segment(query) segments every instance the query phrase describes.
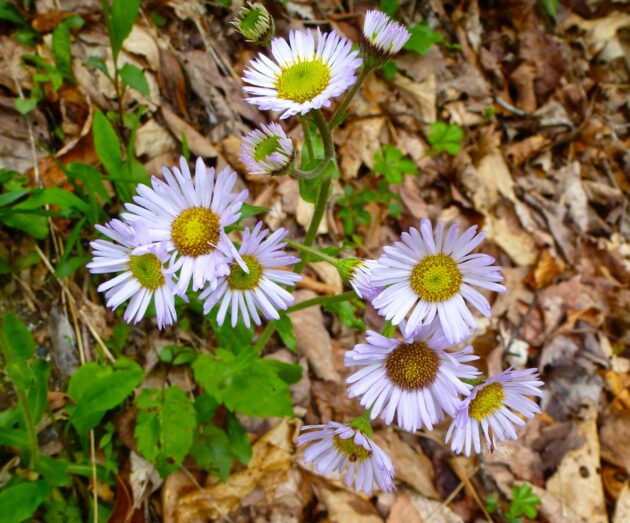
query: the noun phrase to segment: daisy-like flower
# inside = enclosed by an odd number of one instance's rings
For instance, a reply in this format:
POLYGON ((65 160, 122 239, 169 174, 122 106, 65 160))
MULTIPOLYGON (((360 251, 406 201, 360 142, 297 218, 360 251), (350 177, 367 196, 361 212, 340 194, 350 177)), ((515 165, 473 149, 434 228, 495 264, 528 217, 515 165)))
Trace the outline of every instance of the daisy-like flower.
POLYGON ((350 284, 359 298, 360 298, 370 302, 384 289, 381 287, 376 287, 372 284, 371 273, 374 268, 378 266, 378 262, 374 260, 362 260, 353 269, 349 279, 350 284))
POLYGON ((227 276, 223 278, 215 289, 208 288, 201 293, 200 298, 205 300, 203 313, 207 314, 220 301, 217 317, 218 324, 222 326, 229 308, 233 328, 237 324, 238 316, 242 317, 247 327, 250 327, 250 315, 256 326, 261 324, 258 308, 268 320, 279 319, 278 310, 285 310, 294 303, 294 297, 279 285, 293 285, 302 278, 299 274, 276 268, 299 262, 299 258, 286 254, 282 249, 287 245, 282 241, 288 232, 282 228, 267 237, 269 230, 262 230, 263 223, 259 222, 253 230, 245 229, 239 254, 248 271, 247 273, 237 262, 232 263, 227 276))
POLYGON ((372 272, 372 285, 387 287, 373 300, 373 306, 387 319, 398 326, 408 314, 407 327, 413 329, 422 324, 430 324, 437 316, 448 341, 456 343, 468 336, 471 329, 476 328, 476 322, 466 303, 471 303, 483 316, 490 317, 489 301, 473 287, 479 287, 498 292, 505 292, 505 287, 497 283, 503 280, 499 267, 492 265, 495 259, 485 254, 471 253, 485 238, 486 233, 476 233, 476 226, 470 227, 460 236, 458 226, 452 225, 446 234, 444 223, 439 223, 434 233, 429 219, 423 219, 420 223, 420 231, 414 228, 402 234, 401 241, 392 246, 386 246, 376 268, 372 272))
POLYGON ((474 387, 470 394, 462 403, 446 435, 446 444, 452 439, 451 447, 454 452, 469 456, 473 448, 475 453, 481 452, 480 434, 482 430, 489 449, 494 450, 496 442, 508 439, 516 440, 517 436, 514 425, 524 425, 525 422, 518 414, 530 419, 542 409, 527 396, 543 397, 543 393, 539 388, 544 384, 540 379, 536 369, 516 370, 509 369, 474 387))
POLYGON ((317 471, 322 474, 329 474, 336 470, 343 474, 347 467, 345 482, 347 487, 354 487, 357 492, 363 491, 367 494, 371 494, 375 484, 384 491, 393 491, 394 467, 388 455, 363 432, 347 424, 335 422, 319 425, 301 426, 301 432, 309 431, 300 435, 297 440, 298 445, 316 442, 307 448, 304 453, 305 463, 314 462, 317 471))
POLYGON ((240 263, 237 252, 223 229, 239 220, 241 207, 248 194, 247 189, 237 194, 232 192, 237 178, 236 173, 227 166, 216 176, 213 168, 207 168, 201 158, 197 158, 194 180, 183 156, 180 160, 180 168, 175 167, 171 170, 164 168, 163 173, 166 183, 153 176, 151 186, 139 185, 133 203, 126 203, 127 212, 121 216, 130 223, 142 221, 147 223, 152 241, 165 241, 171 256, 171 269, 179 271, 178 291, 185 293, 192 279, 193 290, 201 289, 208 281, 211 288, 216 287, 219 277, 229 275, 229 265, 235 256, 240 263))
POLYGON ((365 53, 379 61, 384 62, 400 51, 411 36, 409 32, 405 26, 393 20, 385 13, 375 10, 370 10, 366 13, 363 31, 362 47, 365 53))
POLYGON ((367 331, 366 343, 357 345, 345 354, 345 365, 364 367, 347 378, 350 397, 361 397, 361 405, 371 409, 372 420, 379 416, 390 425, 396 416, 398 425, 411 432, 423 427, 432 430, 434 424, 442 420, 445 412, 453 416, 460 404, 459 394, 467 395, 471 387, 460 379, 471 379, 480 374, 474 367, 465 363, 478 359, 472 352, 472 347, 468 346, 457 352, 445 352, 452 345, 444 337, 436 323, 430 326, 423 326, 410 334, 403 340, 389 338, 372 331, 367 331))
POLYGON ((352 42, 333 32, 322 34, 318 28, 316 37, 311 30, 290 32, 289 41, 282 38, 274 38, 271 42, 271 51, 274 61, 260 53, 256 59, 252 60, 243 77, 244 82, 248 84, 243 90, 253 96, 245 100, 263 110, 282 111, 281 119, 298 114, 305 114, 311 110, 329 106, 332 98, 337 97, 356 82, 355 71, 362 64, 357 51, 352 49, 352 42))
POLYGON ((164 243, 152 244, 149 236, 149 232, 144 223, 138 223, 131 227, 116 218, 104 226, 96 225, 97 230, 114 241, 98 240, 91 242, 94 258, 86 267, 94 274, 121 273, 98 287, 98 291, 105 293, 108 307, 115 309, 124 302, 131 299, 124 315, 125 322, 136 323, 143 318, 152 299, 154 297, 158 328, 172 324, 176 317, 174 302, 174 285, 171 272, 163 265, 169 260, 169 256, 164 243))
POLYGON ((260 174, 279 175, 286 174, 294 159, 295 155, 293 142, 288 137, 280 125, 274 122, 268 125, 262 125, 260 129, 253 130, 242 140, 241 151, 241 160, 251 174, 260 174))

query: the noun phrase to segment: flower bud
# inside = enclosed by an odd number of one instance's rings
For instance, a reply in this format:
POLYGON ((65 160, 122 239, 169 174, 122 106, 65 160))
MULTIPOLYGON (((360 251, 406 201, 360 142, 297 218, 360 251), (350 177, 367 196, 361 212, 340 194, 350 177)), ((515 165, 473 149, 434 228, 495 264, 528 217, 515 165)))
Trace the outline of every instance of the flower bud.
POLYGON ((250 42, 260 45, 266 45, 274 35, 275 31, 275 25, 272 17, 264 6, 260 3, 247 2, 247 4, 241 8, 232 23, 241 34, 250 42))

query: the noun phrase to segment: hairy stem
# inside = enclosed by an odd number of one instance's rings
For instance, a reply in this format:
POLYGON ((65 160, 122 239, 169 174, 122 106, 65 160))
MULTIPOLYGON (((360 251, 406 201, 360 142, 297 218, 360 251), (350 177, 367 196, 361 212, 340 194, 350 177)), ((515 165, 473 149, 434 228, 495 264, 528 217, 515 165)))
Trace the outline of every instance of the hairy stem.
POLYGON ((302 115, 300 118, 303 129, 304 139, 305 143, 310 159, 313 159, 314 153, 311 133, 310 126, 310 122, 307 116, 302 115))
POLYGON ((305 309, 313 306, 329 304, 347 301, 357 296, 353 291, 349 291, 344 293, 336 295, 330 296, 319 296, 299 303, 288 308, 286 312, 293 312, 305 309))
POLYGON ((324 253, 317 249, 307 246, 303 245, 299 243, 288 240, 287 243, 289 246, 295 249, 312 255, 319 258, 324 261, 326 261, 336 267, 340 261, 335 258, 324 253))
POLYGON ((331 130, 335 128, 343 122, 346 110, 350 102, 357 92, 365 79, 372 69, 364 66, 361 71, 357 80, 350 91, 349 91, 332 116, 330 120, 329 125, 331 130))

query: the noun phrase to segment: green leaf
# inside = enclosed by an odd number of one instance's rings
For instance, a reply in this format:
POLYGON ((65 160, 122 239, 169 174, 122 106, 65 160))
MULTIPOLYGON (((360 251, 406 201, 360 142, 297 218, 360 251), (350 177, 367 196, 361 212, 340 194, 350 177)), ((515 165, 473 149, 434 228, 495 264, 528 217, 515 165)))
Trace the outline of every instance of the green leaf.
POLYGON ((536 519, 538 512, 536 507, 541 504, 541 499, 533 491, 531 485, 526 483, 520 486, 512 488, 512 500, 509 509, 506 514, 508 518, 515 519, 519 518, 523 515, 529 519, 536 519))
POLYGON ((262 417, 273 416, 292 416, 293 412, 290 392, 285 378, 290 382, 296 378, 298 372, 295 365, 290 365, 275 361, 261 359, 251 346, 241 349, 238 355, 222 349, 217 349, 215 358, 207 354, 200 355, 193 365, 196 380, 205 388, 208 393, 227 406, 230 410, 249 415, 262 417))
POLYGON ((357 315, 356 308, 351 301, 345 301, 343 302, 337 302, 324 304, 324 310, 336 314, 339 318, 342 324, 351 329, 364 330, 366 329, 366 325, 357 315))
POLYGON ((119 71, 120 76, 123 82, 123 86, 127 85, 131 87, 147 97, 150 97, 150 87, 142 69, 130 63, 126 63, 119 71))
POLYGON ((27 21, 20 12, 14 4, 5 0, 0 0, 0 20, 4 20, 18 25, 27 25, 27 21))
POLYGON ((38 103, 40 99, 33 97, 29 98, 17 98, 15 101, 15 105, 16 109, 20 114, 25 115, 29 113, 34 110, 38 103))
POLYGON ((376 152, 374 156, 374 171, 384 176, 389 183, 398 184, 402 183, 404 174, 414 175, 417 171, 417 167, 413 160, 407 156, 398 148, 388 144, 384 144, 382 155, 376 152))
POLYGON ((71 28, 81 28, 84 23, 83 19, 78 16, 71 16, 58 25, 53 31, 52 40, 52 48, 53 54, 57 68, 66 80, 73 81, 71 43, 71 28))
POLYGON ((395 62, 390 60, 384 64, 381 69, 384 77, 387 81, 392 81, 397 73, 397 66, 395 62))
POLYGON ((252 448, 247 433, 238 420, 232 413, 228 412, 227 415, 227 433, 230 443, 230 450, 233 456, 243 465, 247 465, 252 455, 252 448))
POLYGON ((25 362, 29 359, 34 356, 36 345, 34 340, 30 331, 18 317, 11 313, 7 313, 4 317, 2 327, 2 351, 8 364, 21 361, 25 362))
POLYGON ((38 507, 48 496, 51 489, 50 485, 43 481, 38 481, 34 482, 24 482, 3 488, 0 492, 0 523, 19 523, 30 518, 38 507))
POLYGON ((48 400, 48 379, 50 372, 50 365, 46 360, 38 359, 31 364, 33 380, 27 392, 27 399, 33 424, 37 426, 42 418, 46 408, 48 400))
POLYGON ((224 349, 230 349, 237 353, 240 347, 251 347, 254 334, 253 328, 246 327, 243 322, 239 322, 236 327, 231 327, 230 322, 225 322, 220 328, 216 322, 216 318, 211 318, 214 332, 217 338, 218 346, 224 349))
POLYGON ((57 187, 47 188, 34 190, 29 198, 13 207, 13 212, 20 211, 31 211, 39 209, 43 209, 46 205, 53 205, 58 207, 62 216, 66 217, 70 217, 74 211, 84 214, 88 213, 90 209, 88 204, 70 191, 57 187))
POLYGON ((48 500, 45 504, 46 514, 45 512, 44 523, 83 523, 84 521, 81 511, 75 498, 71 497, 61 497, 60 499, 48 500))
MULTIPOLYGON (((116 61, 124 41, 130 33, 139 11, 140 5, 140 0, 114 0, 110 12, 109 24, 110 40, 114 61, 116 61)), ((103 0, 103 2, 109 2, 109 0, 103 0)))
POLYGON ((65 487, 70 486, 69 461, 62 459, 57 459, 47 456, 42 455, 39 458, 36 469, 52 487, 65 487))
POLYGON ((408 31, 412 34, 404 46, 404 49, 415 52, 422 55, 427 54, 434 43, 441 43, 444 39, 442 35, 436 32, 426 23, 422 23, 411 27, 408 31))
POLYGON ((0 444, 8 446, 16 447, 22 449, 28 449, 30 445, 26 431, 21 429, 0 427, 0 444))
POLYGON ((545 11, 550 17, 555 19, 559 6, 559 0, 541 0, 541 3, 545 11))
POLYGON ((435 152, 446 152, 451 155, 457 155, 461 149, 463 137, 463 132, 462 128, 455 124, 447 124, 441 121, 435 121, 430 126, 430 131, 428 136, 428 140, 435 152))
POLYGON ((399 4, 399 0, 380 0, 380 10, 392 18, 394 16, 398 8, 399 4))
POLYGON ((129 170, 126 163, 122 160, 121 144, 118 136, 113 127, 105 115, 100 111, 96 111, 94 116, 93 127, 94 146, 98 157, 107 172, 111 177, 116 178, 114 184, 119 198, 124 201, 129 201, 131 198, 131 188, 126 181, 130 181, 129 170))
POLYGON ((282 314, 279 320, 276 320, 276 329, 282 341, 289 350, 295 352, 297 348, 297 342, 295 337, 291 320, 289 316, 282 314))
POLYGON ((71 378, 68 388, 68 396, 73 399, 75 404, 68 403, 66 407, 70 415, 70 421, 81 436, 84 436, 101 421, 106 412, 120 405, 134 390, 142 381, 144 377, 144 372, 138 364, 125 358, 121 358, 112 366, 101 366, 94 362, 88 363, 79 368, 71 378))
POLYGON ((240 213, 240 220, 243 220, 247 218, 268 212, 270 209, 266 207, 252 205, 247 203, 243 203, 240 213))
POLYGON ((230 449, 230 440, 224 431, 215 425, 210 424, 202 427, 196 437, 190 453, 197 463, 211 474, 218 477, 223 481, 227 480, 233 461, 233 455, 230 449))
POLYGON ((193 403, 183 390, 178 387, 172 386, 163 391, 158 389, 144 389, 136 399, 136 405, 139 410, 135 432, 139 451, 150 461, 155 465, 160 474, 164 477, 178 468, 182 463, 192 445, 197 423, 196 413, 193 403))
POLYGON ((195 402, 194 403, 197 414, 197 419, 199 424, 203 424, 208 422, 214 418, 219 404, 215 398, 207 393, 203 392, 195 398, 195 402))
POLYGON ((91 56, 84 62, 84 66, 89 67, 95 68, 101 71, 106 77, 111 79, 111 76, 107 67, 106 63, 103 58, 96 56, 91 56))

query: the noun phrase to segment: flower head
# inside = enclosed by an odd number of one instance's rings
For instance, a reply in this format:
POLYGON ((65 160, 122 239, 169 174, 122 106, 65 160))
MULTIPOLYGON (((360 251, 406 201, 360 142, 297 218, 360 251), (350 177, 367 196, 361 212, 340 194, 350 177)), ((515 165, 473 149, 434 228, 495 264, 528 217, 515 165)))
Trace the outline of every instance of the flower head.
POLYGON ((243 89, 252 96, 246 100, 264 110, 282 111, 280 118, 285 118, 298 114, 305 114, 311 110, 329 106, 332 98, 340 95, 356 81, 355 71, 361 64, 357 51, 353 51, 351 40, 338 36, 334 31, 323 35, 318 28, 316 37, 311 30, 303 31, 290 31, 289 42, 282 38, 274 38, 271 42, 271 51, 274 61, 261 53, 253 60, 245 71, 243 79, 248 85, 243 89))
POLYGON ((280 125, 274 122, 268 125, 262 125, 260 129, 253 130, 242 140, 241 151, 241 160, 247 167, 250 174, 260 174, 279 175, 286 174, 294 160, 295 154, 293 143, 287 136, 280 125))
POLYGON ((246 6, 241 7, 235 19, 231 22, 236 28, 248 41, 262 45, 266 45, 273 36, 275 31, 275 26, 273 18, 262 4, 257 2, 253 3, 248 1, 246 6))
POLYGON ((354 269, 350 277, 350 283, 358 296, 360 298, 371 302, 384 289, 381 287, 377 287, 372 284, 372 279, 371 274, 374 268, 378 266, 378 262, 374 260, 363 260, 354 269))
POLYGON ((358 492, 363 491, 367 494, 371 493, 375 484, 384 491, 393 491, 394 468, 388 455, 363 432, 349 425, 336 422, 330 422, 326 424, 305 426, 301 427, 302 434, 297 439, 298 446, 313 442, 317 442, 305 449, 304 458, 307 463, 314 462, 318 472, 328 474, 335 470, 343 474, 347 467, 345 482, 347 487, 353 486, 358 492))
POLYGON ((287 245, 281 241, 288 234, 283 228, 279 229, 267 237, 269 230, 262 230, 263 223, 259 222, 253 230, 245 229, 239 254, 248 269, 248 273, 236 262, 232 263, 227 274, 214 289, 210 287, 203 291, 199 298, 205 299, 204 313, 208 313, 216 304, 220 302, 217 318, 220 326, 224 322, 228 309, 231 311, 231 325, 235 326, 240 315, 248 328, 251 324, 250 316, 256 325, 261 325, 261 320, 257 312, 259 308, 267 319, 279 319, 278 310, 286 310, 294 301, 293 296, 279 285, 293 285, 302 278, 299 274, 275 268, 300 262, 298 258, 288 255, 282 249, 287 245))
POLYGON ((485 239, 485 233, 476 234, 476 225, 470 228, 460 235, 458 226, 454 225, 445 234, 445 224, 439 223, 434 232, 429 219, 422 219, 419 232, 415 227, 402 234, 401 241, 384 248, 385 253, 378 260, 379 266, 372 271, 372 285, 387 287, 373 300, 373 306, 387 319, 397 326, 408 314, 407 327, 413 329, 422 324, 430 324, 437 316, 448 341, 455 343, 467 337, 471 329, 476 328, 476 322, 465 302, 471 303, 484 316, 490 316, 490 306, 487 299, 472 287, 479 287, 499 292, 505 291, 505 287, 497 283, 503 280, 499 267, 492 265, 495 260, 486 254, 470 254, 485 239))
POLYGON ((345 366, 358 366, 363 367, 347 378, 350 397, 361 396, 361 406, 371 409, 372 420, 379 416, 389 425, 397 415, 397 424, 411 433, 424 426, 431 430, 434 424, 442 420, 445 412, 450 415, 454 414, 460 402, 459 394, 467 395, 471 387, 460 380, 474 378, 478 373, 474 367, 465 364, 476 359, 470 345, 458 352, 445 352, 451 345, 444 337, 437 324, 424 326, 409 334, 403 340, 387 338, 373 331, 367 331, 366 343, 356 345, 353 350, 346 353, 345 366))
POLYGON ((90 272, 98 274, 111 273, 122 273, 97 287, 99 292, 104 292, 107 299, 107 306, 115 309, 124 302, 131 299, 124 315, 124 321, 136 323, 143 318, 152 299, 155 298, 155 305, 158 327, 172 324, 176 316, 174 304, 174 285, 171 272, 163 266, 170 259, 164 243, 152 244, 146 227, 142 222, 129 226, 116 218, 104 226, 96 225, 97 230, 114 241, 98 240, 91 242, 94 258, 87 266, 90 272))
POLYGON ((126 204, 127 211, 122 217, 132 223, 144 221, 149 229, 151 241, 165 241, 168 249, 172 254, 172 269, 179 272, 178 290, 185 293, 192 279, 193 290, 199 290, 208 282, 211 287, 216 287, 219 277, 229 274, 229 265, 235 256, 239 262, 238 253, 225 233, 223 228, 236 222, 240 215, 240 209, 248 194, 247 189, 237 194, 232 192, 237 178, 236 173, 226 166, 215 178, 214 168, 207 169, 201 157, 197 160, 194 180, 183 156, 180 161, 180 168, 175 167, 171 170, 164 168, 163 173, 166 182, 153 177, 150 186, 139 185, 133 203, 126 204))
POLYGON ((386 14, 375 10, 369 10, 366 14, 363 30, 362 46, 365 54, 370 58, 376 60, 376 62, 383 63, 401 50, 411 35, 405 26, 393 20, 386 14))
POLYGON ((502 441, 507 439, 516 440, 517 436, 514 425, 524 425, 525 421, 516 414, 520 414, 528 419, 541 411, 539 406, 526 396, 534 396, 543 397, 543 392, 539 389, 543 384, 536 369, 518 370, 509 369, 474 387, 470 394, 462 403, 446 435, 446 442, 451 441, 451 447, 454 452, 469 456, 473 448, 475 453, 481 453, 480 433, 483 431, 488 448, 494 449, 496 441, 502 441))

